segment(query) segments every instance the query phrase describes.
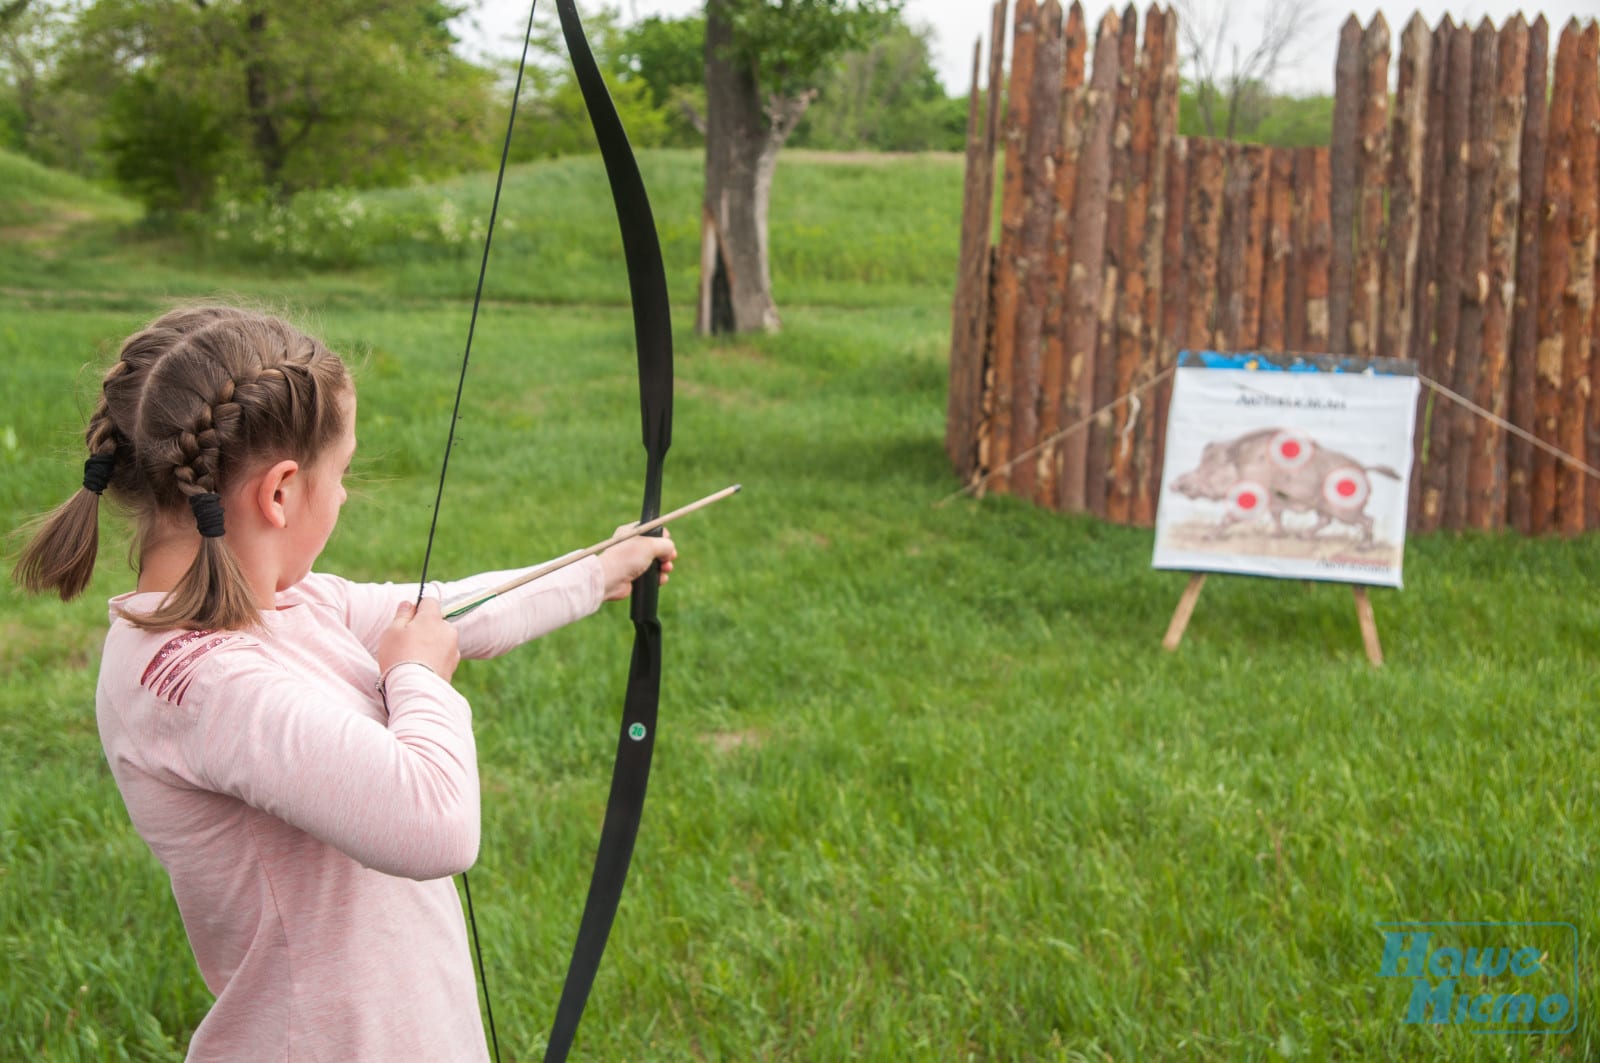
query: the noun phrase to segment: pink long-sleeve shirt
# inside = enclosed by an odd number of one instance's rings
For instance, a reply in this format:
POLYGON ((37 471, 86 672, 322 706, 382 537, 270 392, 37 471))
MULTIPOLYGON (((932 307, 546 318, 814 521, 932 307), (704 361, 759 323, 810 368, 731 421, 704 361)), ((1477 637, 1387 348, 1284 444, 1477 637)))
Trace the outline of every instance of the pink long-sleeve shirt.
MULTIPOLYGON (((461 910, 451 876, 474 863, 479 842, 479 787, 469 704, 444 680, 416 663, 394 667, 380 694, 375 651, 400 602, 414 597, 415 587, 359 584, 315 573, 278 596, 277 605, 252 632, 140 631, 117 614, 155 607, 159 593, 114 597, 97 690, 97 718, 107 760, 136 829, 167 870, 195 958, 215 1003, 189 1042, 189 1060, 379 1060, 482 1061, 488 1059, 461 910)), ((492 657, 597 610, 604 592, 600 563, 591 557, 491 602, 455 622, 466 658, 492 657)), ((510 579, 512 571, 430 586, 429 594, 449 601, 510 579)))

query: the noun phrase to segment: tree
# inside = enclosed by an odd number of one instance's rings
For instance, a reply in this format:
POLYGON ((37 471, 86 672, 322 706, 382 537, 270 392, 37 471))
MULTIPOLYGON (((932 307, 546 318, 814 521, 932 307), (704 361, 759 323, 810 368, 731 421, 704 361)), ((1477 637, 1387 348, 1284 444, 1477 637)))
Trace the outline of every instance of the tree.
POLYGON ((22 151, 46 164, 87 174, 95 173, 94 145, 99 129, 91 116, 95 102, 56 82, 60 45, 71 31, 72 21, 66 4, 58 0, 12 0, 0 4, 0 144, 22 151))
POLYGON ((37 125, 38 91, 37 51, 29 46, 33 28, 25 20, 31 0, 11 0, 0 4, 0 145, 13 148, 24 148, 32 128, 37 125))
POLYGON ((1288 147, 1328 146, 1332 140, 1332 124, 1335 100, 1332 96, 1287 97, 1275 96, 1260 122, 1252 132, 1254 139, 1265 144, 1288 147))
POLYGON ((705 19, 699 15, 673 19, 651 16, 632 26, 623 34, 621 59, 628 73, 648 85, 652 103, 662 111, 667 130, 665 144, 669 146, 699 145, 703 139, 706 104, 704 59, 705 19))
POLYGON ((121 186, 157 215, 202 208, 211 196, 221 168, 220 161, 228 145, 227 129, 218 110, 206 100, 174 90, 166 81, 139 71, 110 100, 105 144, 112 161, 112 171, 121 186))
MULTIPOLYGON (((1232 140, 1285 147, 1328 146, 1331 141, 1334 98, 1330 96, 1314 96, 1300 97, 1270 94, 1263 88, 1253 88, 1241 95, 1243 99, 1236 112, 1232 140)), ((1186 84, 1180 95, 1178 122, 1178 133, 1187 136, 1205 136, 1209 131, 1201 109, 1199 88, 1186 84)))
MULTIPOLYGON (((525 73, 525 88, 513 139, 511 159, 519 161, 595 151, 596 143, 588 112, 551 4, 538 18, 530 44, 531 61, 525 73)), ((633 147, 659 147, 670 142, 674 127, 670 110, 656 98, 656 85, 639 68, 632 51, 635 31, 621 27, 616 9, 603 9, 585 18, 585 33, 633 147)), ((701 78, 697 55, 693 78, 701 78)))
POLYGON ((702 256, 697 328, 701 333, 776 330, 781 323, 772 297, 768 252, 768 219, 771 187, 779 152, 816 96, 818 83, 830 62, 840 54, 862 47, 900 8, 902 0, 707 0, 705 45, 706 113, 705 196, 702 223, 702 256))
MULTIPOLYGON (((791 145, 836 150, 920 151, 961 149, 965 142, 966 100, 947 97, 938 79, 932 56, 931 29, 908 25, 897 16, 888 15, 861 48, 839 53, 817 71, 816 96, 790 137, 791 145)), ((705 18, 697 15, 677 18, 649 17, 622 30, 614 85, 641 79, 649 86, 650 101, 662 111, 667 127, 664 146, 698 145, 703 142, 706 110, 705 67, 705 18)), ((611 14, 604 11, 595 19, 603 23, 611 14)), ((601 55, 601 41, 596 37, 596 54, 601 55)))
POLYGON ((961 150, 965 142, 966 100, 947 98, 932 61, 931 31, 895 19, 863 49, 838 56, 819 85, 818 97, 791 139, 794 145, 837 150, 881 150, 888 151, 961 150))
POLYGON ((1259 40, 1246 52, 1234 38, 1232 18, 1238 11, 1229 0, 1175 0, 1185 55, 1196 91, 1196 103, 1207 135, 1234 139, 1242 120, 1250 116, 1259 122, 1259 112, 1273 79, 1288 51, 1312 28, 1315 0, 1269 0, 1259 25, 1259 40))
POLYGON ((481 165, 489 158, 490 75, 455 56, 449 24, 457 9, 431 0, 96 0, 79 15, 55 77, 59 85, 99 102, 104 147, 115 171, 152 209, 201 208, 221 185, 234 194, 262 191, 279 199, 312 187, 378 185, 481 165))

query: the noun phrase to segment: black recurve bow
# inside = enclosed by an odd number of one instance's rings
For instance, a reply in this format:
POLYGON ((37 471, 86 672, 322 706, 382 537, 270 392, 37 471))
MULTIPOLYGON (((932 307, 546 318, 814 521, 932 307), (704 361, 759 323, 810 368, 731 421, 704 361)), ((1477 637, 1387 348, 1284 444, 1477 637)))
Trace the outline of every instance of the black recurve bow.
MULTIPOLYGON (((655 564, 632 585, 631 611, 635 635, 608 801, 590 885, 545 1057, 547 1063, 566 1059, 602 957, 627 876, 645 798, 655 738, 662 661, 661 628, 657 614, 660 564, 655 564)), ((670 307, 659 241, 643 180, 625 131, 583 31, 573 0, 557 0, 558 14, 573 66, 599 145, 616 209, 626 261, 635 330, 643 440, 647 458, 641 523, 659 515, 663 461, 670 445, 673 385, 670 307)))
MULTIPOLYGON (((660 565, 656 563, 633 583, 630 611, 635 635, 610 790, 588 894, 545 1055, 547 1061, 565 1060, 590 992, 623 891, 642 814, 654 746, 661 674, 661 628, 657 614, 660 565)), ((609 179, 624 247, 635 330, 643 440, 647 458, 641 524, 659 515, 663 462, 670 444, 673 385, 670 307, 659 241, 642 177, 625 131, 582 28, 573 0, 557 0, 559 19, 609 179)), ((419 604, 425 583, 483 290, 537 0, 530 8, 466 342, 419 587, 419 604)), ((466 874, 462 874, 495 1058, 499 1050, 466 874)))

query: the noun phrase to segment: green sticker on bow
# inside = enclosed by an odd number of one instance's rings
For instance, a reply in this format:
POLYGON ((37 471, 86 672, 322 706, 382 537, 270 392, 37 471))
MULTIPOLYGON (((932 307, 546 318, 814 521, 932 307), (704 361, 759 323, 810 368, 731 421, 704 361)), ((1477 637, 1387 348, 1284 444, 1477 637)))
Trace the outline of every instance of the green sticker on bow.
POLYGON ((635 741, 640 741, 644 739, 647 733, 646 727, 640 723, 634 723, 629 726, 627 733, 630 738, 635 741))

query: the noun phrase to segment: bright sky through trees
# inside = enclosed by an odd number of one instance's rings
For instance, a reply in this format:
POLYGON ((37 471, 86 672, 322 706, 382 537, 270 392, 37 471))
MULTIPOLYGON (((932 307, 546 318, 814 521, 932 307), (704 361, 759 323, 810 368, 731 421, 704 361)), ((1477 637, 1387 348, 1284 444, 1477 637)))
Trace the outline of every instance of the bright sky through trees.
MULTIPOLYGON (((1380 9, 1396 33, 1416 10, 1433 25, 1447 12, 1458 21, 1491 18, 1497 25, 1522 9, 1530 20, 1543 12, 1555 30, 1570 18, 1594 18, 1597 0, 1549 0, 1533 7, 1508 0, 1480 0, 1451 4, 1433 0, 1415 0, 1383 7, 1367 4, 1355 9, 1327 2, 1302 38, 1304 43, 1286 58, 1275 88, 1295 94, 1331 94, 1339 25, 1353 10, 1364 23, 1380 9)), ((908 21, 934 29, 934 61, 941 81, 951 95, 964 95, 969 87, 973 41, 987 34, 992 0, 906 0, 905 11, 908 21)), ((472 47, 502 54, 510 50, 528 15, 525 0, 484 0, 458 24, 462 35, 472 47)), ((628 21, 649 16, 678 17, 703 10, 703 0, 613 0, 628 21)), ((1261 14, 1272 0, 1226 0, 1236 11, 1232 23, 1241 50, 1252 45, 1261 14)), ((1090 2, 1085 7, 1093 23, 1106 5, 1090 2)))

